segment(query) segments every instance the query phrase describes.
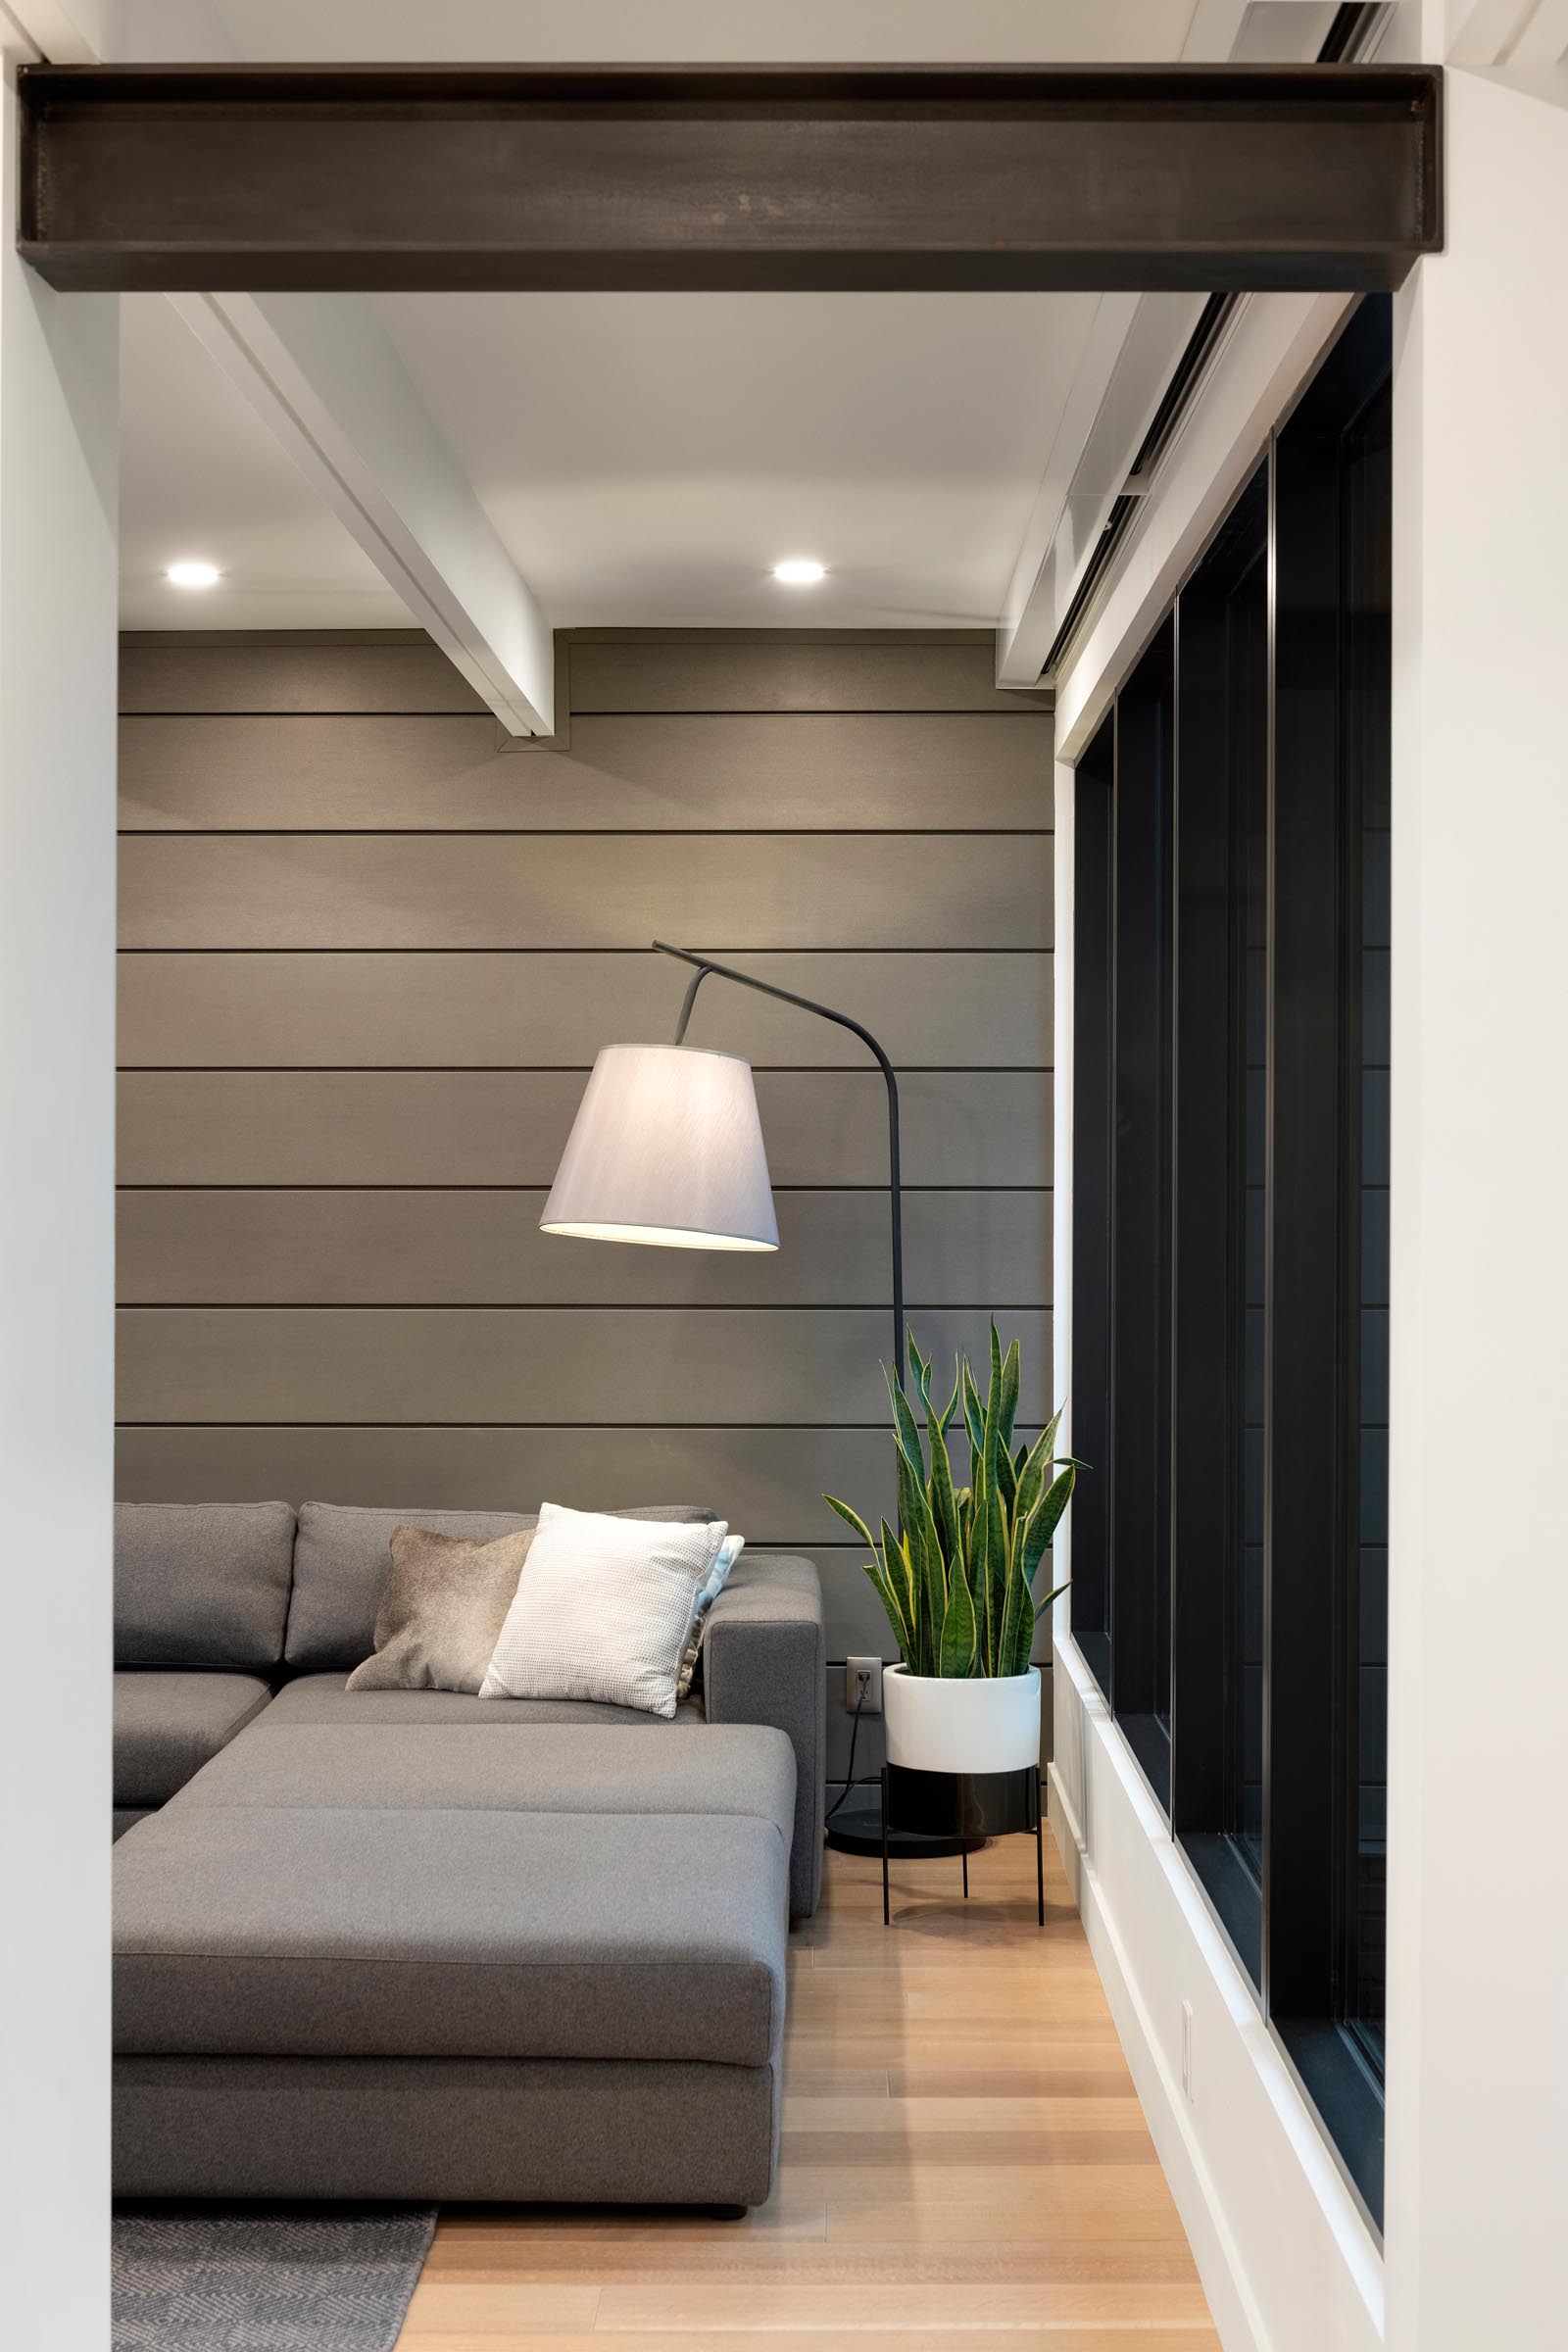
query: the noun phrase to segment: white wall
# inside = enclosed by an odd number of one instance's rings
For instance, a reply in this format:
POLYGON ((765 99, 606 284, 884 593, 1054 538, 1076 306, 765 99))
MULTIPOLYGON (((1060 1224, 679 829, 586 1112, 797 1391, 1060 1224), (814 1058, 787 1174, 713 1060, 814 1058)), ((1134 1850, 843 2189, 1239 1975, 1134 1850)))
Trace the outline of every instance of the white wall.
POLYGON ((1564 1680, 1568 1670, 1568 110, 1465 72, 1448 75, 1447 243, 1399 299, 1396 325, 1389 1882, 1389 2339, 1394 2352, 1544 2351, 1568 2332, 1568 1874, 1564 1862, 1564 1680))
POLYGON ((99 2352, 108 2337, 108 2044, 112 1398, 117 301, 111 297, 57 297, 26 271, 14 253, 15 103, 9 75, 0 126, 0 1495, 5 1527, 5 1687, 0 1731, 0 2341, 19 2352, 99 2352))
MULTIPOLYGON (((1391 1457, 1389 2124, 1386 2258, 1380 2257, 1062 1624, 1058 1623, 1054 1813, 1079 1881, 1086 1925, 1228 2348, 1343 2352, 1544 2352, 1562 2341, 1568 2299, 1568 2034, 1561 1690, 1568 1667, 1568 1546, 1562 1498, 1568 1414, 1568 1046, 1564 905, 1568 871, 1568 86, 1449 72, 1446 252, 1422 263, 1396 306, 1395 416, 1394 1166, 1391 1457), (1180 2084, 1180 2002, 1195 2007, 1193 2097, 1180 2084)), ((1273 297, 1253 303, 1256 367, 1211 385, 1058 697, 1059 745, 1076 757, 1211 520, 1223 480, 1240 481, 1258 445, 1259 401, 1290 389, 1258 372, 1291 325, 1273 297)), ((1057 1390, 1070 1369, 1072 772, 1057 768, 1057 1390)))

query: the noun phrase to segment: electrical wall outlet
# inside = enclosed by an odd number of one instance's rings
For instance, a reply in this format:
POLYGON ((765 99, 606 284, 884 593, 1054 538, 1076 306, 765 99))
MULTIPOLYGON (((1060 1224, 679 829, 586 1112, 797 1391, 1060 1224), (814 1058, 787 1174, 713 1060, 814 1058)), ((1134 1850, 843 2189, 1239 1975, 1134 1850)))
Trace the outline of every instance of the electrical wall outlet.
POLYGON ((1193 2095, 1192 2060, 1193 2023, 1194 2014, 1191 2002, 1184 2001, 1181 2005, 1181 2023, 1180 2043, 1182 2087, 1190 2100, 1193 2095))
POLYGON ((853 1715, 858 1705, 863 1716, 882 1714, 882 1681, 883 1663, 880 1657, 850 1657, 845 1664, 845 1709, 853 1715), (861 1701, 862 1688, 864 1691, 863 1705, 861 1701))

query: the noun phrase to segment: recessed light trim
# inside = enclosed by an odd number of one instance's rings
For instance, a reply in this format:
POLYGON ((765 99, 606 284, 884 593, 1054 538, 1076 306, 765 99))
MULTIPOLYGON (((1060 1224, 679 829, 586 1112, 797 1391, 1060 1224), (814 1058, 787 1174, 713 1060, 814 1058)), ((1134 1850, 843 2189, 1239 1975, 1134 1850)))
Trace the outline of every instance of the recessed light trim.
POLYGON ((219 582, 220 575, 218 566, 203 559, 180 559, 170 564, 166 571, 166 577, 172 585, 186 590, 198 590, 211 588, 219 582))
POLYGON ((801 558, 790 558, 777 563, 773 568, 773 577, 781 583, 790 586, 807 586, 818 584, 826 577, 826 567, 814 559, 801 558))

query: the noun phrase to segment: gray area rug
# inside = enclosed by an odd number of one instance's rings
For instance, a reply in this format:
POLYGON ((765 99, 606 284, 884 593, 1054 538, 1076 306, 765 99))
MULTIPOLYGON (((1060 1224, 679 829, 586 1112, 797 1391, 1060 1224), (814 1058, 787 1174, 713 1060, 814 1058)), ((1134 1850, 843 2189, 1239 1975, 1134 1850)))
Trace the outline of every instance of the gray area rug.
POLYGON ((435 2230, 435 2208, 233 2205, 118 2205, 113 2224, 113 2352, 391 2352, 435 2230))

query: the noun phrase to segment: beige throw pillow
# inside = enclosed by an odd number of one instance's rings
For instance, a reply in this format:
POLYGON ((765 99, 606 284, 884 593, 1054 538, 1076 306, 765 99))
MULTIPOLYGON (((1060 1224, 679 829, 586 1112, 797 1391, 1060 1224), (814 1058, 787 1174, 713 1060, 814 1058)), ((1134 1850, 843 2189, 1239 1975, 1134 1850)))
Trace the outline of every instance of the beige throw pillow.
POLYGON ((536 1532, 530 1527, 486 1543, 455 1538, 403 1524, 390 1537, 391 1566, 374 1625, 375 1652, 349 1675, 347 1690, 431 1689, 473 1694, 479 1691, 536 1532))

